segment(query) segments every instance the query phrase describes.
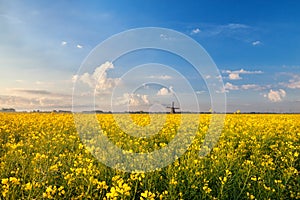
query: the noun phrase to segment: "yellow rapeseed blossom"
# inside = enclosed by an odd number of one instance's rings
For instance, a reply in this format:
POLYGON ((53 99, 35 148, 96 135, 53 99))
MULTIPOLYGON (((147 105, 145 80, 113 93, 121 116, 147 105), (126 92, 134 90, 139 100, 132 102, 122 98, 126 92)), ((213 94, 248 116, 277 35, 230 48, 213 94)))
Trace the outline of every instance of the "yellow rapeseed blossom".
POLYGON ((9 181, 9 179, 7 178, 3 178, 1 181, 1 183, 7 185, 9 181))
POLYGON ((211 124, 213 114, 178 114, 174 115, 154 114, 85 114, 77 116, 68 113, 52 113, 0 113, 0 172, 1 176, 0 193, 0 198, 5 199, 152 199, 256 199, 300 199, 298 165, 300 148, 299 144, 300 132, 300 114, 238 114, 227 114, 223 124, 211 124), (125 155, 115 155, 116 150, 105 144, 106 139, 122 151, 125 155), (149 163, 135 160, 134 155, 149 155, 149 163), (149 172, 144 170, 153 162, 155 170, 149 172), (231 193, 236 185, 240 185, 242 189, 238 192, 231 193), (115 164, 119 169, 105 166, 106 162, 115 164), (175 148, 168 154, 167 148, 171 143, 175 148), (75 118, 83 122, 81 127, 74 123, 75 118), (213 135, 219 127, 222 131, 220 136, 213 135), (195 120, 200 120, 195 129, 191 129, 195 120), (97 119, 97 123, 91 123, 90 118, 97 119), (135 132, 137 126, 143 131, 135 132), (208 152, 204 157, 201 152, 208 152), (131 163, 126 163, 128 157, 131 163), (184 115, 186 119, 182 125, 184 115), (170 161, 165 164, 166 158, 170 161), (157 155, 158 149, 162 151, 157 155), (213 146, 208 142, 213 141, 213 146), (186 147, 180 146, 186 143, 186 147), (129 165, 127 169, 124 163, 129 165))
POLYGON ((25 184, 25 189, 26 191, 30 191, 32 188, 32 184, 30 182, 25 184))
POLYGON ((142 193, 141 194, 140 200, 144 200, 145 199, 150 200, 154 200, 155 196, 155 194, 147 190, 142 193))

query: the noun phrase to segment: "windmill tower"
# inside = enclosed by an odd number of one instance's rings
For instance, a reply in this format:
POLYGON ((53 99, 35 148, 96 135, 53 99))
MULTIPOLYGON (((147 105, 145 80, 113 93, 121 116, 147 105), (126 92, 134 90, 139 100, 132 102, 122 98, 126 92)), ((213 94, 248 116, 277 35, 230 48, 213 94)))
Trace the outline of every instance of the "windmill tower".
POLYGON ((172 106, 168 106, 167 108, 170 108, 170 114, 175 114, 176 113, 175 110, 180 108, 174 107, 174 102, 172 102, 172 106))

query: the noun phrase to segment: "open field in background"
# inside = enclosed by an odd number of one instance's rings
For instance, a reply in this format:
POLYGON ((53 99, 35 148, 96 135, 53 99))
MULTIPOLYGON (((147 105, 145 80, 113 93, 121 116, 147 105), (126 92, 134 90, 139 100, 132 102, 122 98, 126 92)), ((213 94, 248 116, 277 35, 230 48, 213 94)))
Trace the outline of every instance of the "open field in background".
MULTIPOLYGON (((209 125, 210 115, 200 115, 200 124, 196 138, 186 153, 172 164, 160 170, 147 173, 126 173, 109 168, 99 162, 89 153, 81 142, 75 127, 72 114, 60 114, 22 113, 7 114, 1 113, 0 118, 0 199, 104 199, 246 199, 300 199, 300 163, 299 159, 300 149, 300 114, 261 114, 257 115, 237 114, 227 115, 223 131, 218 143, 208 156, 201 158, 197 155, 209 125)), ((119 130, 110 114, 99 114, 98 118, 106 136, 118 146, 128 151, 137 152, 149 152, 164 147, 175 136, 178 123, 178 115, 170 115, 167 119, 167 123, 160 133, 148 139, 143 138, 135 139, 119 130)), ((147 125, 149 116, 136 114, 131 116, 138 125, 147 125)), ((198 115, 189 115, 194 119, 198 115)))

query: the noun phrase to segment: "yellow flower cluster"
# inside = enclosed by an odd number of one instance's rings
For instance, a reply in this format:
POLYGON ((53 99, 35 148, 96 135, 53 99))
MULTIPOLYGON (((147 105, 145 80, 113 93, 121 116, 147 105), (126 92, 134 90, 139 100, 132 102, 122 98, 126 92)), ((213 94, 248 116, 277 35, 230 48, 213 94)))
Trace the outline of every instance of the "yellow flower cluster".
MULTIPOLYGON (((130 114, 129 118, 122 114, 96 114, 98 124, 94 125, 87 120, 86 127, 75 127, 73 114, 45 113, 0 113, 0 199, 142 199, 300 199, 299 184, 300 176, 300 114, 237 114, 227 115, 223 125, 211 126, 212 115, 181 114, 169 115, 157 114, 153 115, 143 114, 130 114), (138 171, 131 173, 120 171, 105 165, 97 160, 93 155, 104 155, 103 160, 113 158, 121 160, 115 164, 122 168, 122 158, 116 157, 113 151, 108 155, 101 152, 102 138, 106 137, 111 143, 124 150, 126 156, 135 153, 143 154, 165 148, 175 139, 177 134, 190 133, 176 142, 182 144, 190 142, 181 157, 176 157, 175 161, 167 166, 150 172, 138 171), (216 146, 212 147, 202 145, 208 130, 213 131, 218 128, 222 128, 222 134, 218 137, 209 139, 216 140, 216 146), (207 156, 201 158, 198 153, 203 150, 211 150, 207 156), (194 135, 190 132, 195 120, 199 122, 194 135), (83 128, 85 134, 80 136, 77 131, 83 128), (94 132, 96 125, 101 127, 101 131, 94 132), (181 124, 184 115, 186 120, 184 125, 181 124)), ((165 155, 153 158, 156 162, 162 162, 165 155)), ((181 146, 175 151, 182 151, 181 146)), ((143 166, 147 163, 137 163, 143 166)), ((95 118, 94 114, 89 116, 95 118)))

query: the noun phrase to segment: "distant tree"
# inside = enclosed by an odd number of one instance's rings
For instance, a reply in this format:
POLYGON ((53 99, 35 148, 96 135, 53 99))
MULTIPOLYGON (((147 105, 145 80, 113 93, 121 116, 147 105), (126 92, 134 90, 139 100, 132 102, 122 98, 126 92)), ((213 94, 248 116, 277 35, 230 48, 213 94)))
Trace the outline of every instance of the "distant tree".
POLYGON ((241 112, 238 108, 238 110, 236 110, 235 114, 241 114, 241 112))
POLYGON ((17 111, 13 108, 3 108, 2 107, 1 112, 15 112, 17 111))

